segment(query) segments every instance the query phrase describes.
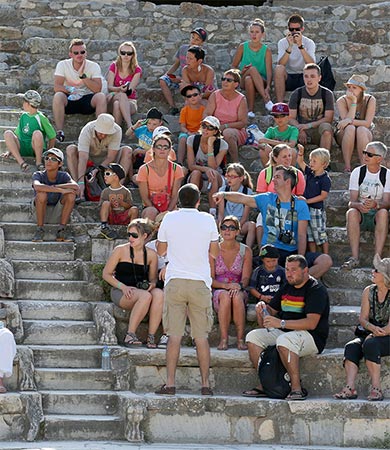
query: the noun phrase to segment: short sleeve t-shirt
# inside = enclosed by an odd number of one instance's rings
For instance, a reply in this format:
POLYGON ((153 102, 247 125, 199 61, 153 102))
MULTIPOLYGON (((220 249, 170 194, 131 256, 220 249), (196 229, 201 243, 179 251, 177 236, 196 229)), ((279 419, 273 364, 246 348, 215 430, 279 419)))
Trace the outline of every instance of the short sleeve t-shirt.
POLYGON ((266 132, 264 136, 264 138, 276 140, 282 142, 298 141, 299 130, 295 127, 290 125, 289 124, 287 130, 280 132, 277 127, 269 127, 266 132))
POLYGON ((283 267, 279 266, 276 267, 275 271, 269 272, 265 269, 263 265, 259 265, 253 272, 250 280, 249 287, 257 290, 260 294, 268 296, 274 297, 279 290, 285 283, 285 270, 283 267))
MULTIPOLYGON (((307 199, 313 198, 320 195, 322 191, 329 192, 331 187, 331 180, 327 171, 324 171, 324 173, 318 176, 315 175, 312 169, 308 166, 305 167, 306 187, 303 196, 307 199)), ((308 206, 311 208, 320 209, 324 209, 324 201, 319 201, 321 202, 312 203, 308 206)))
POLYGON ((138 146, 146 151, 150 149, 152 145, 153 136, 153 132, 148 130, 147 125, 142 125, 134 130, 134 134, 138 139, 138 146))
POLYGON ((380 170, 376 173, 371 173, 367 168, 366 174, 360 186, 359 187, 359 182, 360 166, 353 170, 350 177, 349 190, 358 191, 359 193, 358 197, 358 201, 361 201, 369 197, 374 200, 381 200, 384 193, 390 193, 390 172, 387 168, 385 186, 383 186, 380 180, 380 170))
POLYGON ((48 138, 48 140, 55 138, 56 134, 55 130, 48 119, 45 115, 38 111, 37 113, 32 115, 26 112, 22 113, 17 127, 15 130, 15 134, 23 144, 30 144, 32 140, 32 136, 34 132, 38 130, 42 132, 44 137, 45 145, 48 138))
MULTIPOLYGON (((142 70, 140 66, 136 66, 134 73, 129 75, 125 78, 121 78, 119 73, 117 70, 115 61, 110 65, 109 70, 110 72, 114 73, 115 77, 114 78, 114 86, 117 87, 127 83, 127 82, 131 82, 136 74, 140 74, 142 77, 142 70)), ((130 95, 127 97, 130 99, 135 99, 137 98, 137 94, 135 88, 130 95)))
POLYGON ((119 188, 115 189, 109 186, 102 191, 99 206, 101 206, 104 201, 110 201, 111 209, 113 211, 116 213, 120 213, 126 210, 124 207, 119 205, 117 202, 122 201, 126 203, 132 204, 132 196, 130 191, 124 185, 119 188))
POLYGON ((304 87, 297 89, 291 94, 289 105, 290 109, 297 110, 297 114, 297 119, 300 124, 309 123, 323 118, 325 114, 325 111, 334 111, 334 97, 332 92, 327 88, 320 86, 315 95, 310 96, 304 87), (322 99, 322 98, 321 90, 325 90, 325 106, 322 99), (301 89, 302 94, 298 109, 298 105, 299 89, 301 89))
MULTIPOLYGON (((43 171, 38 171, 34 172, 32 177, 33 183, 36 181, 49 186, 53 186, 72 182, 70 175, 66 172, 62 171, 58 171, 55 182, 49 181, 46 170, 43 171)), ((48 197, 48 205, 55 205, 60 199, 62 194, 58 193, 50 192, 48 197)), ((34 197, 36 194, 34 190, 34 197)))
MULTIPOLYGON (((285 67, 288 74, 299 74, 303 73, 303 70, 306 63, 297 45, 293 45, 288 61, 285 67)), ((316 60, 315 53, 316 46, 314 42, 310 39, 305 36, 302 36, 302 43, 306 51, 314 61, 316 60)), ((278 43, 278 55, 277 60, 279 61, 285 54, 285 50, 288 49, 289 45, 287 38, 282 38, 278 43)))
POLYGON ((305 201, 294 197, 295 205, 292 219, 291 202, 280 202, 280 208, 277 207, 277 194, 269 192, 266 193, 260 194, 254 196, 257 207, 262 214, 264 231, 262 241, 262 245, 271 244, 280 249, 290 252, 296 251, 298 247, 298 221, 303 220, 310 221, 310 215, 308 207, 305 201), (288 244, 279 240, 279 235, 281 230, 284 232, 292 231, 292 241, 288 244))
POLYGON ((108 152, 108 150, 112 150, 119 151, 122 135, 122 130, 120 126, 114 123, 115 130, 115 134, 107 135, 101 142, 97 137, 95 131, 96 119, 86 124, 82 129, 79 136, 78 145, 78 152, 86 152, 93 156, 99 156, 108 152))
MULTIPOLYGON (((154 170, 150 162, 141 166, 137 175, 137 182, 148 182, 149 197, 150 196, 155 193, 168 192, 168 174, 169 168, 166 172, 163 177, 159 176, 154 170)), ((183 170, 181 166, 174 163, 168 163, 171 164, 171 190, 175 180, 184 178, 183 170)))
POLYGON ((179 123, 185 125, 189 132, 194 133, 198 132, 199 130, 205 108, 202 104, 199 109, 195 109, 191 108, 188 105, 183 107, 180 113, 179 123))
MULTIPOLYGON (((79 77, 79 72, 74 69, 72 59, 66 59, 58 62, 55 71, 55 76, 60 76, 65 78, 64 82, 64 86, 76 88, 75 94, 76 93, 82 96, 90 94, 94 94, 84 83, 79 77)), ((101 78, 102 80, 102 75, 100 67, 97 63, 87 60, 86 61, 84 72, 88 78, 101 78)))
MULTIPOLYGON (((313 337, 319 353, 324 349, 329 332, 329 298, 326 288, 314 278, 310 277, 308 281, 301 288, 296 288, 288 283, 284 285, 270 302, 270 307, 278 312, 278 317, 283 320, 297 320, 306 318, 308 314, 320 314, 320 319, 315 330, 307 330, 313 337)), ((293 331, 286 329, 282 331, 293 331)))

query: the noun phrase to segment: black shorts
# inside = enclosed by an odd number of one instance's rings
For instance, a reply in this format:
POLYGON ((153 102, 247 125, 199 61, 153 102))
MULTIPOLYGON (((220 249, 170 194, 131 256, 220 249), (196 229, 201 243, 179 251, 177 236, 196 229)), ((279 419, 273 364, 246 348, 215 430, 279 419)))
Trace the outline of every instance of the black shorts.
POLYGON ((73 100, 75 101, 68 100, 68 104, 65 108, 65 114, 78 114, 89 115, 94 113, 96 109, 91 106, 91 101, 94 95, 95 94, 88 94, 83 96, 78 100, 73 100))
POLYGON ((305 85, 304 84, 303 74, 287 74, 287 79, 285 85, 286 92, 287 91, 293 91, 298 88, 305 85))

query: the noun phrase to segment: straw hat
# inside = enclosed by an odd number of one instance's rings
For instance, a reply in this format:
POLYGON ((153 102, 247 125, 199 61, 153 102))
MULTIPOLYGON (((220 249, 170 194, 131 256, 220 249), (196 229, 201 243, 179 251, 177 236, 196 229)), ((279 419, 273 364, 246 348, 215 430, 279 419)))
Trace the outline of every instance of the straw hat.
POLYGON ((365 83, 368 79, 369 78, 364 75, 361 75, 353 74, 350 78, 346 83, 343 84, 347 87, 349 86, 347 85, 354 85, 360 87, 363 91, 367 90, 366 84, 365 83))

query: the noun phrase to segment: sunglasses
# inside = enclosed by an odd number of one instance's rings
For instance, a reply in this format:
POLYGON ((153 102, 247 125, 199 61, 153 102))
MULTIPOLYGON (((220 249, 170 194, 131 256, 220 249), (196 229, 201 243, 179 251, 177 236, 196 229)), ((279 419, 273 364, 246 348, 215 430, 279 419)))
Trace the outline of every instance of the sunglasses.
POLYGON ((233 225, 228 225, 222 224, 224 225, 221 225, 220 229, 223 231, 229 230, 230 231, 236 231, 237 229, 237 227, 233 225))
POLYGON ((132 232, 128 232, 128 237, 134 237, 132 238, 137 239, 139 236, 139 234, 132 232))
POLYGON ((199 93, 195 93, 187 95, 186 94, 186 98, 190 98, 194 97, 194 98, 200 95, 199 93))
POLYGON ((286 115, 275 115, 274 113, 273 117, 277 119, 287 117, 286 115))
POLYGON ((121 49, 120 54, 120 55, 124 56, 128 55, 126 56, 131 56, 135 53, 132 51, 127 51, 129 52, 123 51, 121 49))
POLYGON ((236 80, 232 78, 222 77, 221 80, 222 82, 225 81, 229 83, 236 82, 236 80))
POLYGON ((169 150, 170 148, 170 146, 168 145, 155 145, 154 148, 160 150, 169 150))
POLYGON ((362 154, 370 158, 377 156, 382 156, 380 155, 365 151, 361 152, 364 153, 362 154))
POLYGON ((114 175, 114 173, 112 172, 106 171, 105 173, 104 171, 104 176, 108 177, 114 175))
POLYGON ((60 160, 54 157, 48 156, 44 157, 44 160, 47 161, 55 162, 59 163, 60 161, 60 160))
POLYGON ((86 52, 86 50, 82 50, 80 51, 73 51, 74 56, 75 55, 80 55, 78 54, 84 55, 86 52))
POLYGON ((202 123, 201 125, 202 129, 206 129, 210 131, 216 130, 216 128, 212 126, 205 123, 202 123))
POLYGON ((296 28, 293 28, 289 27, 289 31, 292 32, 297 32, 301 31, 301 28, 300 27, 296 28))

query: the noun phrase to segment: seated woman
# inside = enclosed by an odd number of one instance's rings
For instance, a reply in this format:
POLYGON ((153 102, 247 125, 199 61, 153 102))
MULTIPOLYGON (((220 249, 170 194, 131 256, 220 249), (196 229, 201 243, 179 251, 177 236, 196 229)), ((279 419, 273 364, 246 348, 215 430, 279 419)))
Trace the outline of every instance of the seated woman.
POLYGON ((373 140, 372 131, 376 108, 376 100, 374 96, 364 93, 367 89, 365 82, 367 78, 361 75, 353 75, 345 84, 347 88, 346 94, 339 98, 336 103, 339 112, 340 120, 337 125, 337 130, 335 135, 336 139, 342 150, 345 167, 344 171, 348 173, 351 172, 351 160, 353 151, 356 146, 360 162, 360 166, 364 164, 363 155, 363 151, 368 143, 373 140))
POLYGON ((213 297, 213 306, 218 315, 219 326, 220 330, 220 342, 217 348, 219 350, 228 350, 228 330, 232 317, 236 328, 237 338, 237 346, 238 350, 248 350, 244 340, 245 323, 247 294, 244 289, 248 286, 252 270, 252 253, 251 249, 243 244, 238 242, 236 238, 240 232, 240 222, 235 216, 226 216, 223 220, 220 226, 221 236, 223 240, 220 244, 220 253, 216 259, 210 258, 211 274, 213 279, 212 286, 214 288, 213 297))
POLYGON ((216 204, 213 196, 224 183, 223 172, 224 161, 227 153, 228 147, 227 142, 221 139, 220 124, 219 120, 215 117, 211 116, 206 116, 201 123, 201 134, 190 135, 187 140, 187 162, 190 173, 187 182, 196 184, 201 192, 208 192, 210 212, 214 217, 217 217, 216 208, 216 204))
POLYGON ((245 89, 246 95, 248 102, 248 118, 255 118, 254 110, 254 106, 256 91, 261 95, 264 101, 265 107, 268 111, 271 111, 273 104, 271 100, 270 93, 272 78, 272 55, 270 50, 266 45, 262 43, 265 33, 265 28, 264 23, 261 19, 255 18, 249 25, 249 32, 250 40, 240 44, 233 58, 232 65, 233 68, 239 68, 241 71, 241 87, 245 89))
MULTIPOLYGON (((13 361, 16 354, 16 345, 13 334, 10 330, 5 327, 6 325, 5 321, 6 315, 1 313, 0 324, 0 394, 4 394, 8 391, 4 385, 3 379, 12 375, 13 369, 13 361)), ((2 313, 6 311, 5 310, 0 303, 0 310, 2 313)))
POLYGON ((118 56, 115 62, 110 65, 107 77, 107 82, 109 93, 107 96, 107 102, 109 110, 111 110, 117 124, 121 125, 123 120, 126 122, 127 128, 126 134, 131 134, 131 129, 132 123, 131 116, 137 112, 137 97, 136 88, 140 81, 142 70, 137 61, 137 53, 134 45, 131 41, 126 41, 119 46, 118 51, 118 56))
POLYGON ((205 52, 200 46, 192 46, 187 49, 186 64, 182 71, 182 81, 180 85, 181 90, 188 85, 198 86, 201 91, 203 99, 207 100, 211 94, 215 89, 214 83, 215 73, 213 69, 210 66, 203 63, 205 56, 205 52))
MULTIPOLYGON (((240 233, 241 235, 246 236, 246 245, 250 248, 252 248, 255 242, 256 234, 256 227, 254 222, 248 220, 250 211, 251 208, 238 203, 234 203, 230 201, 223 201, 218 204, 218 222, 221 223, 224 217, 233 215, 239 219, 241 228, 240 233)), ((233 163, 228 165, 225 176, 227 184, 227 186, 220 188, 220 191, 230 191, 253 195, 253 187, 252 180, 249 174, 240 163, 233 163)))
POLYGON ((344 352, 344 367, 346 375, 346 385, 340 392, 335 394, 334 398, 343 400, 356 399, 358 396, 355 385, 355 381, 358 373, 360 360, 364 357, 371 383, 369 394, 366 400, 373 401, 382 401, 384 397, 381 388, 380 372, 381 368, 381 357, 390 355, 390 258, 385 258, 381 260, 380 256, 376 254, 373 262, 375 268, 372 273, 372 284, 364 289, 362 296, 360 317, 359 318, 360 326, 356 329, 355 334, 356 338, 346 344, 344 352))
POLYGON ((156 288, 158 257, 156 252, 145 247, 145 241, 152 231, 152 226, 147 219, 135 219, 128 226, 129 243, 115 247, 103 270, 103 279, 112 286, 111 293, 111 300, 120 308, 131 311, 128 326, 128 330, 124 342, 125 347, 131 347, 143 345, 136 335, 136 330, 149 311, 149 321, 147 343, 147 348, 156 348, 155 334, 161 322, 163 305, 163 290, 156 288))
POLYGON ((157 135, 155 139, 152 141, 153 159, 149 162, 141 166, 137 175, 137 181, 144 209, 142 213, 142 217, 154 220, 159 213, 176 209, 177 203, 177 194, 184 176, 182 167, 174 163, 169 160, 169 155, 172 150, 172 143, 171 138, 167 135, 157 135))

